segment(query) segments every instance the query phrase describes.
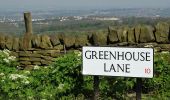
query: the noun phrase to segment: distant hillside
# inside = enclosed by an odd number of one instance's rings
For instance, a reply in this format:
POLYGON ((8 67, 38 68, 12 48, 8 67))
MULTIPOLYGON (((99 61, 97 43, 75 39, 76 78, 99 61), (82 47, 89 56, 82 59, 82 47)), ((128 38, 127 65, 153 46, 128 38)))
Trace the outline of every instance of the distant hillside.
MULTIPOLYGON (((110 16, 127 17, 133 17, 131 16, 140 17, 152 17, 156 16, 165 17, 170 17, 170 8, 127 8, 117 9, 113 8, 115 9, 99 9, 83 10, 52 10, 32 10, 32 15, 36 18, 49 18, 57 16, 92 16, 90 15, 97 16, 110 16)), ((13 10, 9 11, 4 11, 0 10, 0 18, 6 16, 10 17, 11 16, 15 17, 20 19, 22 17, 22 13, 25 11, 17 11, 13 10)))

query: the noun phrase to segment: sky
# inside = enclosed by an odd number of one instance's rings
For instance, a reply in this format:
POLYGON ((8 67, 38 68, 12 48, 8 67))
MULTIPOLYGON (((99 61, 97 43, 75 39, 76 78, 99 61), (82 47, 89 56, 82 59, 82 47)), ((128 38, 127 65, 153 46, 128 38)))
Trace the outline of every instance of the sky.
POLYGON ((170 9, 170 0, 0 0, 0 10, 53 10, 57 9, 62 10, 67 10, 71 9, 75 10, 82 9, 86 10, 87 9, 102 9, 119 8, 167 8, 169 7, 170 9))

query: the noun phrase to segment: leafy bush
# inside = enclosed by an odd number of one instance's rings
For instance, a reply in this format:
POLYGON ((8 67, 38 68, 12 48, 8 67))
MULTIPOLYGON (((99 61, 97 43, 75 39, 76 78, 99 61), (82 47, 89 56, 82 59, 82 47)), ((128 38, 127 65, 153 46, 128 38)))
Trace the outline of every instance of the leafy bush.
MULTIPOLYGON (((79 86, 83 77, 80 72, 81 64, 81 58, 79 54, 75 53, 71 53, 63 56, 56 59, 56 61, 53 65, 46 67, 34 66, 34 69, 30 71, 24 70, 18 70, 15 65, 15 67, 9 67, 9 65, 11 65, 15 63, 16 62, 6 62, 2 60, 1 65, 0 76, 0 86, 1 84, 0 91, 0 99, 26 99, 24 98, 31 99, 57 99, 55 98, 62 99, 74 97, 77 98, 83 98, 83 95, 82 95, 77 92, 81 92, 81 88, 74 88, 79 86), (73 89, 77 89, 76 91, 73 89), (68 94, 68 95, 65 94, 69 93, 68 94), (77 94, 76 96, 74 95, 77 94)), ((8 58, 8 56, 3 56, 7 52, 3 53, 2 54, 2 59, 8 58)))
POLYGON ((163 53, 159 53, 155 54, 154 61, 154 68, 155 66, 154 71, 155 71, 154 74, 154 78, 150 79, 144 80, 144 86, 143 84, 144 89, 143 89, 145 93, 150 93, 154 95, 155 97, 160 98, 170 98, 170 84, 169 86, 170 80, 170 53, 168 52, 161 52, 163 53))
POLYGON ((53 75, 52 77, 54 81, 55 79, 55 83, 58 87, 58 91, 59 97, 62 96, 70 94, 72 94, 72 93, 76 95, 80 93, 82 88, 83 77, 80 71, 81 69, 81 56, 78 54, 73 53, 65 55, 62 57, 57 59, 55 63, 53 64, 54 68, 53 72, 52 70, 53 75), (77 88, 78 87, 80 88, 77 88))
MULTIPOLYGON (((83 76, 81 73, 82 62, 80 54, 80 52, 75 52, 77 53, 73 53, 67 54, 62 57, 57 59, 55 63, 53 65, 55 69, 53 72, 54 77, 55 76, 53 80, 55 80, 57 86, 60 87, 60 86, 62 87, 60 91, 58 91, 58 95, 57 98, 61 98, 66 97, 64 98, 70 97, 70 95, 74 97, 78 97, 81 95, 85 98, 89 98, 89 99, 93 97, 93 77, 91 76, 83 76)), ((127 91, 133 88, 135 82, 134 79, 127 78, 125 79, 126 78, 100 77, 100 91, 101 99, 112 98, 123 99, 122 94, 123 96, 126 92, 127 91)))
MULTIPOLYGON (((91 99, 93 95, 93 76, 83 76, 81 73, 82 63, 81 52, 74 52, 66 54, 64 56, 57 58, 55 62, 51 65, 46 67, 34 66, 34 69, 30 71, 26 70, 20 70, 16 68, 17 64, 15 64, 17 60, 9 60, 9 62, 3 59, 10 58, 6 52, 7 51, 0 51, 1 55, 0 56, 0 99, 38 99, 48 99, 53 100, 57 99, 64 100, 78 100, 91 99)), ((155 74, 153 79, 143 79, 144 84, 143 85, 143 93, 149 94, 153 94, 157 99, 157 97, 162 98, 170 98, 170 85, 169 87, 170 79, 170 53, 160 53, 155 55, 155 74)), ((112 77, 100 77, 100 100, 112 100, 113 98, 118 99, 125 99, 130 92, 134 93, 135 83, 135 78, 112 77)))

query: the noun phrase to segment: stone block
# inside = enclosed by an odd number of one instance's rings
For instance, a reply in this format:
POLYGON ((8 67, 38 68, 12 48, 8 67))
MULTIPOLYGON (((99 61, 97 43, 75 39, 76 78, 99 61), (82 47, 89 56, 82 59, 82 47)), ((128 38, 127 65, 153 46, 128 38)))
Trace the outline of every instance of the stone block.
POLYGON ((34 57, 39 58, 41 57, 41 54, 32 53, 31 55, 30 53, 30 57, 34 57))
POLYGON ((26 34, 25 32, 24 37, 20 37, 20 41, 19 44, 20 48, 18 49, 23 50, 27 50, 31 48, 32 48, 32 44, 31 41, 32 35, 27 33, 26 34))
POLYGON ((30 61, 30 58, 28 57, 21 57, 20 56, 19 61, 30 61))
POLYGON ((20 65, 31 65, 31 62, 27 61, 20 61, 20 65))
POLYGON ((135 28, 129 28, 128 33, 128 42, 131 43, 135 43, 136 42, 135 39, 135 28))
POLYGON ((32 47, 35 48, 40 48, 41 41, 41 37, 38 33, 37 35, 33 35, 32 38, 32 47))
POLYGON ((170 44, 161 44, 157 45, 162 49, 160 50, 166 51, 170 51, 170 44))
POLYGON ((5 39, 5 35, 4 34, 0 34, 0 47, 1 49, 5 49, 5 41, 6 43, 5 39))
POLYGON ((141 30, 141 25, 137 25, 135 28, 135 37, 137 44, 139 41, 141 30))
POLYGON ((5 46, 8 50, 12 50, 13 44, 13 37, 11 36, 6 36, 5 39, 5 46))
POLYGON ((45 60, 54 61, 54 58, 49 56, 43 56, 42 54, 41 58, 45 60))
POLYGON ((59 50, 63 50, 64 48, 64 46, 62 45, 61 45, 54 46, 54 49, 59 50))
POLYGON ((42 49, 46 49, 51 48, 53 47, 50 40, 50 37, 46 35, 42 35, 41 40, 40 46, 42 49))
POLYGON ((80 35, 76 35, 75 44, 76 49, 77 48, 85 46, 88 44, 88 35, 82 34, 80 35))
POLYGON ((158 23, 155 27, 156 29, 155 35, 156 37, 156 41, 159 43, 169 43, 170 33, 170 27, 167 23, 163 22, 158 23))
POLYGON ((50 56, 54 58, 56 58, 64 54, 59 53, 55 53, 50 55, 50 56))
POLYGON ((19 56, 22 57, 29 57, 32 53, 32 51, 19 51, 19 56))
POLYGON ((41 62, 41 58, 38 58, 30 57, 30 61, 33 62, 41 62))
POLYGON ((41 60, 41 64, 44 65, 50 65, 52 62, 53 61, 41 60))
POLYGON ((119 41, 118 37, 117 30, 110 27, 108 29, 108 39, 109 43, 115 43, 119 41))
POLYGON ((98 32, 93 33, 92 37, 93 41, 93 45, 99 46, 106 45, 107 45, 107 38, 108 34, 106 32, 102 31, 98 31, 98 32))
POLYGON ((31 63, 34 65, 39 65, 40 67, 41 63, 42 62, 35 62, 37 61, 31 63))
POLYGON ((19 38, 14 38, 13 43, 13 47, 11 48, 15 51, 18 51, 19 49, 19 38))
POLYGON ((139 42, 143 43, 150 42, 154 42, 155 40, 155 38, 153 32, 154 28, 150 26, 146 25, 142 25, 144 26, 141 26, 141 31, 139 39, 139 42))
POLYGON ((128 27, 121 27, 123 28, 119 28, 118 31, 118 37, 120 42, 128 42, 128 27))
POLYGON ((71 48, 75 46, 75 41, 76 39, 74 35, 64 35, 63 37, 63 41, 66 47, 67 48, 71 48))
POLYGON ((60 44, 60 41, 58 35, 54 34, 52 35, 50 35, 50 39, 53 46, 56 46, 60 44))

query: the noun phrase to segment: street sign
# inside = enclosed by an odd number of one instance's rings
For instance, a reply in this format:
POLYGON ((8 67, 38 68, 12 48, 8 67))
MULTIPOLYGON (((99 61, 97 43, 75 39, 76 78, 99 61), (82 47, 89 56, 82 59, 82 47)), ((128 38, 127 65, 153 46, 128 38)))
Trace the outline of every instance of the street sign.
POLYGON ((135 77, 152 78, 153 76, 153 54, 154 56, 153 48, 134 48, 108 47, 83 47, 83 74, 86 75, 94 75, 113 76, 118 76, 131 77, 135 77))

